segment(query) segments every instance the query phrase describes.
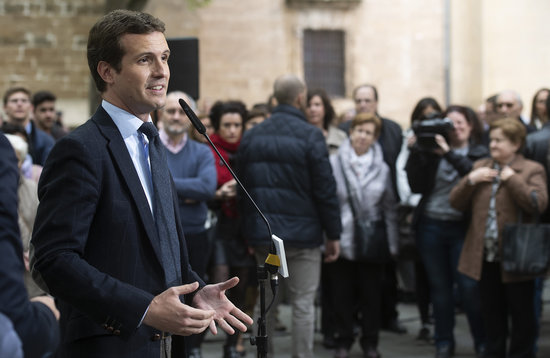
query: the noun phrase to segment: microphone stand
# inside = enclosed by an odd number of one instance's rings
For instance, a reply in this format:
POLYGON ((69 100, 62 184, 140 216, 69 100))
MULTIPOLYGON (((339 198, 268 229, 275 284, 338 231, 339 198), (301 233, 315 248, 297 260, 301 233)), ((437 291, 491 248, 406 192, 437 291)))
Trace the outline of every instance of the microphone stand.
POLYGON ((266 315, 276 298, 278 283, 278 278, 277 274, 280 263, 279 258, 276 253, 275 245, 272 238, 273 236, 269 222, 238 178, 237 176, 218 150, 206 132, 206 129, 194 112, 184 100, 180 98, 179 101, 180 105, 198 132, 204 136, 228 170, 232 176, 236 181, 265 223, 269 233, 270 247, 270 251, 264 265, 257 266, 257 272, 260 289, 260 316, 258 319, 258 335, 250 338, 251 345, 257 345, 257 358, 267 358, 268 346, 267 324, 266 315), (265 284, 269 276, 273 295, 270 305, 266 309, 265 300, 265 284))

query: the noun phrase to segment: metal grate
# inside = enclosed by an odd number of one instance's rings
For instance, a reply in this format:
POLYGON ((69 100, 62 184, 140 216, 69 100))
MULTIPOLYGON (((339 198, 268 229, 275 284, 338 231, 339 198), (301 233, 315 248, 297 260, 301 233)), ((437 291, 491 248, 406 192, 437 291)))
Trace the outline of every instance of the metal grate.
POLYGON ((345 61, 344 57, 345 49, 345 35, 344 31, 338 30, 305 30, 303 40, 304 52, 304 70, 305 78, 308 88, 321 88, 325 90, 329 96, 345 96, 345 85, 344 81, 345 69, 345 61))

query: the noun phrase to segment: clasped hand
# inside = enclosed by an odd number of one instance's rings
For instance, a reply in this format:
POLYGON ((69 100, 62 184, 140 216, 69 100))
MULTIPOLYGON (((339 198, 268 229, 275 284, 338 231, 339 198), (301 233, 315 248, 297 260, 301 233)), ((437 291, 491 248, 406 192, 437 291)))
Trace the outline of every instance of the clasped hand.
POLYGON ((508 166, 505 166, 500 172, 495 169, 487 167, 480 167, 472 171, 468 176, 469 181, 473 184, 484 182, 492 182, 495 177, 500 175, 500 180, 505 181, 516 172, 508 166))
POLYGON ((198 282, 169 288, 154 298, 144 319, 144 323, 159 330, 183 336, 200 333, 208 327, 213 334, 217 334, 216 323, 228 334, 236 333, 232 327, 244 332, 248 329, 245 324, 252 324, 253 320, 229 301, 225 295, 225 291, 237 285, 239 281, 238 277, 234 277, 222 283, 205 286, 195 294, 191 306, 182 303, 180 299, 181 295, 189 294, 197 290, 199 286, 198 282))

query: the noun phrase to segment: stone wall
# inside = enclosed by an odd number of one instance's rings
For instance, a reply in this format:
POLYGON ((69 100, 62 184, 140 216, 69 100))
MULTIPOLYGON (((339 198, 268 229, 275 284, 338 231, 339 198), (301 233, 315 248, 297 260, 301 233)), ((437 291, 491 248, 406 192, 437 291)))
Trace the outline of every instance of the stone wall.
POLYGON ((344 30, 346 35, 346 72, 345 76, 346 98, 333 99, 339 112, 353 105, 348 97, 356 85, 367 82, 377 85, 380 95, 380 113, 396 120, 406 127, 414 104, 423 96, 433 96, 444 105, 447 100, 476 107, 488 96, 507 88, 517 89, 525 102, 524 115, 528 115, 528 108, 533 94, 540 87, 550 85, 546 67, 550 56, 550 46, 546 40, 550 34, 550 27, 546 26, 546 17, 550 10, 550 2, 546 0, 370 0, 353 1, 352 6, 336 7, 325 6, 326 1, 311 1, 301 6, 290 5, 286 0, 139 0, 0 0, 0 91, 14 85, 24 85, 32 90, 49 89, 59 96, 58 107, 64 111, 66 120, 72 124, 83 122, 89 112, 90 82, 85 55, 87 35, 90 27, 105 10, 114 6, 140 3, 144 10, 162 19, 167 25, 166 37, 199 37, 201 103, 219 99, 240 98, 250 105, 265 100, 271 91, 273 81, 278 75, 291 72, 303 76, 302 34, 305 29, 344 30))
POLYGON ((104 11, 104 0, 8 0, 0 2, 0 65, 2 69, 0 73, 1 93, 11 86, 22 85, 33 91, 47 89, 55 93, 59 99, 58 107, 65 112, 65 119, 69 122, 82 121, 88 113, 89 73, 86 60, 86 45, 89 28, 104 11))

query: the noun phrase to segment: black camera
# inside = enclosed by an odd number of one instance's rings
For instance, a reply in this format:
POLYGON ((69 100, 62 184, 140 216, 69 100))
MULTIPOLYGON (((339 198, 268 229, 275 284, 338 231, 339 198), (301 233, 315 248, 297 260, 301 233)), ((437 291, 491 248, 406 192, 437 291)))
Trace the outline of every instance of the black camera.
POLYGON ((454 128, 452 120, 448 118, 430 118, 432 119, 416 120, 413 123, 412 128, 417 138, 416 142, 421 150, 432 150, 440 147, 435 140, 435 135, 438 134, 444 137, 448 144, 449 142, 449 135, 454 128))

